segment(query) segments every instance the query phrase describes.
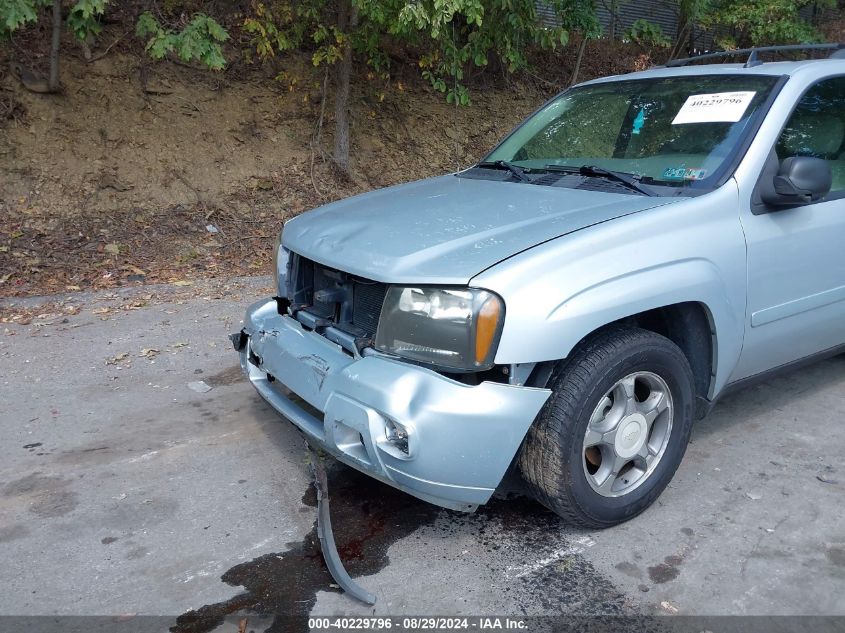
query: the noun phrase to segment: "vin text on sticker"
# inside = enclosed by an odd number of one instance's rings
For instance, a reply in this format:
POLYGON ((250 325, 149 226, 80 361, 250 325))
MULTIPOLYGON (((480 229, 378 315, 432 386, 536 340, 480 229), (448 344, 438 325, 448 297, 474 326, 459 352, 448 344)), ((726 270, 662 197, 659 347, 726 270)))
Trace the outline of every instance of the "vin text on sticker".
POLYGON ((672 122, 672 125, 694 123, 727 122, 736 122, 741 119, 756 92, 752 91, 741 91, 693 95, 689 96, 672 122))

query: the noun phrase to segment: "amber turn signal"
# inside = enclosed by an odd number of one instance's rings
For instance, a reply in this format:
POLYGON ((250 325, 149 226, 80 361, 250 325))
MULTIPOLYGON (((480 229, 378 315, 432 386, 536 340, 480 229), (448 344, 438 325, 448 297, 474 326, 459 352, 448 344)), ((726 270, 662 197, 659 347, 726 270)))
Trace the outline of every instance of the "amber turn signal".
POLYGON ((483 304, 478 313, 476 327, 475 356, 475 361, 477 365, 482 365, 486 364, 498 331, 502 314, 502 309, 501 300, 495 296, 490 296, 487 301, 483 304))

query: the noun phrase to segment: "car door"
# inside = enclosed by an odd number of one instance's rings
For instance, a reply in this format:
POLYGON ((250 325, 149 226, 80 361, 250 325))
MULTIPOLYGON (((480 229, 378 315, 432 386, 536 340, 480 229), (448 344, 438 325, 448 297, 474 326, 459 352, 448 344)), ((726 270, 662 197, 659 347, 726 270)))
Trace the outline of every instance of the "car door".
POLYGON ((788 119, 773 149, 778 163, 791 156, 811 156, 826 159, 834 176, 831 192, 819 202, 785 209, 766 208, 761 202, 752 200, 753 213, 742 213, 742 220, 747 242, 747 306, 743 352, 733 378, 737 380, 828 350, 845 343, 845 76, 819 81, 807 90, 788 119))

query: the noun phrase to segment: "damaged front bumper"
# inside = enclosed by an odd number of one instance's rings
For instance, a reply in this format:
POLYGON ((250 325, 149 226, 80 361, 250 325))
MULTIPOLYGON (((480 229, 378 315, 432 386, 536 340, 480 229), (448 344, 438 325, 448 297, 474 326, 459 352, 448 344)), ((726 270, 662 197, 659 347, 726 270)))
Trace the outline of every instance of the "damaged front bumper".
POLYGON ((351 466, 419 498, 447 508, 468 511, 487 502, 504 475, 533 420, 551 393, 547 390, 490 382, 469 386, 450 379, 431 370, 376 355, 354 354, 323 336, 305 328, 295 319, 279 314, 275 300, 260 301, 247 309, 243 330, 232 338, 240 352, 241 368, 264 399, 308 436, 309 441, 351 466))

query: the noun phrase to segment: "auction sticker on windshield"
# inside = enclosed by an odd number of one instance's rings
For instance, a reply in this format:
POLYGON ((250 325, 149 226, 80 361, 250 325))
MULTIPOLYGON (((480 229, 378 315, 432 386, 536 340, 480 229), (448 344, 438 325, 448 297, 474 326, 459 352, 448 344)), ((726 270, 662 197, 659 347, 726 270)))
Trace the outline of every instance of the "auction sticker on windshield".
POLYGON ((693 95, 689 96, 672 122, 672 125, 695 123, 728 122, 736 122, 741 119, 751 101, 756 93, 755 91, 740 91, 693 95))

